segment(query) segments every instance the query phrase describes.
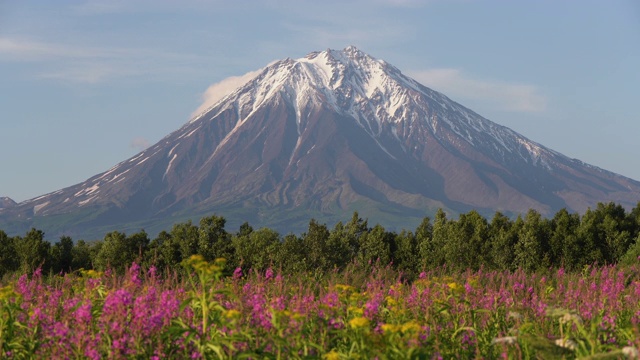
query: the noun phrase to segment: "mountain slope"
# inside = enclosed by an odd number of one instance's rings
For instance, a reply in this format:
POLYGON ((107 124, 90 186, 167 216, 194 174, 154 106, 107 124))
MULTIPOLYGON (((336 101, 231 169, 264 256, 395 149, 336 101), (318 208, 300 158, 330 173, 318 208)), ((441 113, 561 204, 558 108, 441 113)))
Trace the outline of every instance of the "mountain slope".
POLYGON ((51 231, 98 237, 108 229, 168 228, 172 222, 216 212, 228 218, 232 227, 248 219, 254 226, 270 226, 282 231, 300 231, 311 216, 330 223, 346 219, 353 209, 390 228, 412 227, 440 206, 455 213, 476 208, 487 215, 497 210, 515 214, 534 208, 548 215, 564 207, 581 212, 598 202, 614 201, 631 208, 640 200, 640 183, 567 157, 532 141, 505 127, 498 125, 406 76, 390 64, 372 57, 353 47, 311 53, 303 58, 277 61, 262 69, 256 76, 182 127, 143 152, 82 183, 0 210, 0 226, 20 230, 34 224, 51 231))

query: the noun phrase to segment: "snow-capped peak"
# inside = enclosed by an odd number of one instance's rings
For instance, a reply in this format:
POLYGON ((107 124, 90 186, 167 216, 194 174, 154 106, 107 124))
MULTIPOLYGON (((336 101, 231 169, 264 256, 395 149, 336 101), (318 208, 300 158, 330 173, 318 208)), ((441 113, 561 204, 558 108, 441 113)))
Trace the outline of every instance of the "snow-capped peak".
MULTIPOLYGON (((488 146, 501 158, 519 148, 517 156, 534 163, 546 164, 540 158, 559 155, 502 126, 493 123, 445 96, 418 83, 387 62, 375 58, 353 46, 349 46, 341 50, 314 51, 301 58, 295 59, 288 58, 273 62, 256 72, 234 91, 223 97, 217 103, 191 122, 214 118, 225 109, 235 108, 240 119, 236 126, 240 126, 254 113, 263 106, 280 97, 292 105, 296 112, 299 132, 304 125, 303 109, 328 107, 353 119, 374 138, 379 138, 386 126, 397 139, 406 139, 419 131, 429 131, 437 138, 444 136, 441 129, 446 128, 460 139, 474 146, 488 146)), ((451 139, 441 138, 448 143, 451 139)))

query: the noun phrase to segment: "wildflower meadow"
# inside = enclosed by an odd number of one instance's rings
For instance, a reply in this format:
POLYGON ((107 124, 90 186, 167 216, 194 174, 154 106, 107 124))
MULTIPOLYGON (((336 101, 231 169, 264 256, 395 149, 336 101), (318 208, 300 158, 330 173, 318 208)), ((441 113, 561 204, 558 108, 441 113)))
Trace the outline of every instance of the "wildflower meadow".
POLYGON ((585 267, 581 272, 566 273, 562 268, 535 273, 521 271, 478 271, 454 272, 438 269, 420 273, 417 278, 408 280, 398 271, 388 266, 363 267, 354 262, 342 270, 319 275, 312 273, 285 275, 273 268, 262 271, 238 268, 224 272, 225 259, 206 262, 199 254, 182 261, 182 268, 159 272, 154 266, 142 268, 134 262, 121 276, 111 271, 76 271, 68 274, 43 276, 40 270, 5 280, 0 289, 0 349, 3 357, 21 359, 440 359, 637 359, 640 346, 640 266, 585 267))

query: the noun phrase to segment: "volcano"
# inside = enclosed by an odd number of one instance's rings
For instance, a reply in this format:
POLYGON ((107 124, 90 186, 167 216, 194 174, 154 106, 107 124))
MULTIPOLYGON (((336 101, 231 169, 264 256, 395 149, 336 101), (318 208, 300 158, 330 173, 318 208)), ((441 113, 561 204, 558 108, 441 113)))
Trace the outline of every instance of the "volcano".
POLYGON ((17 204, 9 202, 0 209, 0 227, 8 232, 20 232, 34 226, 50 234, 67 234, 79 238, 99 238, 110 230, 135 231, 144 228, 151 232, 170 228, 173 223, 216 213, 226 218, 229 226, 237 226, 246 220, 254 227, 267 226, 282 232, 302 232, 312 217, 329 225, 349 218, 353 211, 390 229, 414 228, 424 216, 430 216, 439 208, 454 214, 475 209, 488 217, 497 211, 512 215, 535 209, 547 216, 563 208, 580 213, 600 202, 615 202, 631 209, 640 199, 640 183, 633 180, 565 156, 485 118, 442 94, 415 81, 390 64, 350 46, 344 49, 313 52, 302 58, 276 61, 257 72, 243 84, 177 130, 142 152, 79 184, 17 204))

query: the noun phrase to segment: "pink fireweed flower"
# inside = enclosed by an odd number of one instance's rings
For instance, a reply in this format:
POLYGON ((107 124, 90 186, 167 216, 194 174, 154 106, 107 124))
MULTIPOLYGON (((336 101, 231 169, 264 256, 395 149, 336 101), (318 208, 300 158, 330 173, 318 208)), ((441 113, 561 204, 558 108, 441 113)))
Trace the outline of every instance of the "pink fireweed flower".
POLYGON ((133 297, 130 292, 124 289, 119 289, 114 292, 108 294, 105 300, 103 308, 103 316, 111 315, 124 310, 133 303, 133 297))
POLYGON ((274 277, 274 273, 272 269, 270 268, 268 268, 265 273, 265 279, 268 280, 272 279, 274 277))
POLYGON ((91 304, 85 304, 80 306, 75 310, 74 315, 76 322, 81 323, 89 323, 91 320, 91 304))
POLYGON ((65 312, 69 312, 70 311, 79 303, 79 299, 77 298, 72 298, 64 301, 63 305, 63 309, 65 312))
POLYGON ((87 358, 94 360, 100 360, 101 358, 100 353, 94 348, 87 348, 84 353, 87 358))
POLYGON ((280 271, 276 274, 275 281, 277 283, 282 283, 284 279, 280 271))
POLYGON ((384 299, 382 294, 380 293, 376 293, 370 300, 365 303, 364 308, 364 316, 367 318, 371 319, 378 314, 378 311, 381 304, 384 299))
POLYGON ((238 267, 234 270, 232 278, 235 280, 239 279, 243 276, 243 272, 241 268, 242 267, 238 267))
POLYGON ((147 274, 151 279, 155 279, 157 275, 157 269, 153 264, 148 270, 147 274))
POLYGON ((327 293, 321 300, 321 303, 329 308, 335 308, 339 306, 340 306, 340 302, 339 295, 335 292, 329 292, 331 293, 327 293))
POLYGON ((130 279, 132 283, 139 286, 142 284, 142 280, 139 278, 140 266, 135 262, 133 262, 128 270, 128 272, 130 279))
POLYGON ((53 326, 53 334, 55 337, 62 338, 66 337, 69 332, 69 328, 63 323, 59 322, 55 322, 53 326))

